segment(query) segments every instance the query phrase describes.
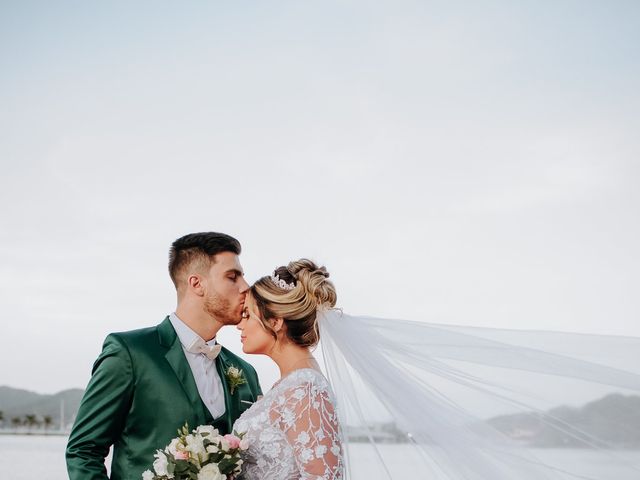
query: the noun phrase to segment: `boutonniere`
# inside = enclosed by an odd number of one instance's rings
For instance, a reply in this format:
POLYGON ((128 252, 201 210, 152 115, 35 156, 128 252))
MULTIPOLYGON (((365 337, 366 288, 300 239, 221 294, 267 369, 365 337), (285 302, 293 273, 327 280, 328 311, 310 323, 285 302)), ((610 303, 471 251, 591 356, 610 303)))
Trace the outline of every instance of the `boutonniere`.
POLYGON ((228 383, 230 387, 230 392, 232 396, 236 388, 241 385, 247 383, 247 382, 243 375, 243 371, 234 366, 231 366, 227 368, 225 376, 226 376, 228 383))

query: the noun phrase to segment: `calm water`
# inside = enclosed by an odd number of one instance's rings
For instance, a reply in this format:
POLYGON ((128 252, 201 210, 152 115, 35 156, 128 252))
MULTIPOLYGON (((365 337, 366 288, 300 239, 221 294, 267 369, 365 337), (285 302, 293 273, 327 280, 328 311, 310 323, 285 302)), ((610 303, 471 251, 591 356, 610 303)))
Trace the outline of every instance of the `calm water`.
MULTIPOLYGON (((63 480, 67 479, 64 455, 67 437, 53 436, 24 436, 0 435, 0 478, 15 480, 63 480)), ((640 470, 633 473, 625 472, 625 468, 621 467, 604 454, 592 451, 564 450, 538 450, 534 452, 542 459, 572 467, 579 466, 584 474, 593 475, 605 480, 640 480, 640 470)), ((373 480, 384 476, 373 468, 373 453, 364 445, 357 445, 352 449, 353 461, 363 465, 372 465, 371 470, 355 480, 373 480)), ((403 464, 402 445, 389 445, 384 448, 397 462, 391 471, 398 474, 396 478, 424 478, 428 480, 442 480, 429 475, 421 477, 412 472, 403 472, 403 464)), ((640 465, 640 451, 616 452, 622 458, 640 465)))

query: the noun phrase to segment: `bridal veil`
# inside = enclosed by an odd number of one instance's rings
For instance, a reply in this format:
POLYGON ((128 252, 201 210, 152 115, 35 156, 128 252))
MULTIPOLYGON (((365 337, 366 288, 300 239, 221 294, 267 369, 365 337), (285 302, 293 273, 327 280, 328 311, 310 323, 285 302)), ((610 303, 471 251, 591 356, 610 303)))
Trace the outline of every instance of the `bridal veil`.
POLYGON ((640 447, 640 363, 640 338, 539 331, 526 331, 456 326, 348 315, 336 308, 319 312, 320 342, 327 374, 335 392, 346 441, 347 478, 357 480, 366 478, 452 480, 561 480, 576 479, 613 480, 610 471, 596 468, 583 461, 567 462, 561 452, 570 452, 578 459, 604 459, 629 478, 640 478, 639 455, 631 449, 640 447))

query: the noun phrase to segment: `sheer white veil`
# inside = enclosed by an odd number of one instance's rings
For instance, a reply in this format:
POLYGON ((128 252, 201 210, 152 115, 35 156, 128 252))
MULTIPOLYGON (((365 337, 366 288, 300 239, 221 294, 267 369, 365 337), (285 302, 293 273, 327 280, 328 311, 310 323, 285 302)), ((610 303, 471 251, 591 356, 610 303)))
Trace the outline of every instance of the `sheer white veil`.
POLYGON ((584 461, 569 465, 553 457, 558 447, 578 453, 577 458, 594 455, 608 460, 627 478, 640 478, 639 454, 628 448, 640 448, 640 383, 640 338, 539 331, 525 331, 457 326, 348 315, 337 309, 319 310, 320 344, 328 378, 334 391, 344 434, 348 479, 381 478, 421 478, 435 480, 507 480, 576 479, 613 480, 612 474, 590 468, 584 461))

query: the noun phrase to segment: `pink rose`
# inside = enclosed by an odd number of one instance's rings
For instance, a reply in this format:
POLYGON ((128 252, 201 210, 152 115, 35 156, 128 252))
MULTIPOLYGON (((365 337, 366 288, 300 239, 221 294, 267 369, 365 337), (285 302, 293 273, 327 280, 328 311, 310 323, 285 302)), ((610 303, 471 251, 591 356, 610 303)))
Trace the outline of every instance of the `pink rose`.
POLYGON ((189 458, 189 453, 185 451, 180 451, 180 450, 176 452, 174 456, 176 460, 188 460, 189 458))
POLYGON ((231 434, 227 434, 222 437, 226 440, 229 445, 230 448, 233 449, 239 448, 241 439, 231 434))

